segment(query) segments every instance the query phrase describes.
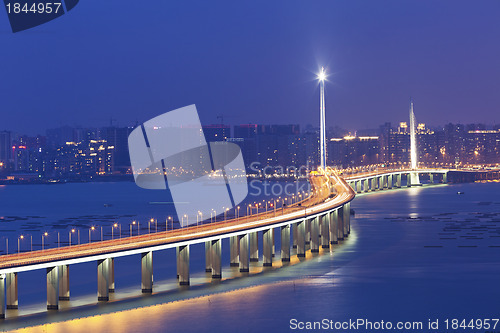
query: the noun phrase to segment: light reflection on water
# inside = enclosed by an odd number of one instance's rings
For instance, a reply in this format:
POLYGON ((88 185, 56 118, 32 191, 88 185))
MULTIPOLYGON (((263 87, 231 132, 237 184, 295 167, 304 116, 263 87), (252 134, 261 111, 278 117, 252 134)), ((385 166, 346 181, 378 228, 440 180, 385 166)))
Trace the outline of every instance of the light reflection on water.
POLYGON ((35 331, 65 332, 69 331, 102 332, 149 331, 203 332, 207 331, 234 332, 288 331, 290 318, 302 320, 320 320, 324 318, 339 320, 362 318, 391 321, 409 320, 426 322, 428 318, 457 318, 494 317, 498 315, 497 301, 500 297, 500 246, 500 222, 500 215, 479 218, 476 213, 500 214, 500 204, 497 200, 498 184, 461 184, 459 185, 399 190, 360 196, 351 204, 357 215, 352 221, 352 233, 346 242, 320 255, 308 255, 307 260, 300 262, 297 257, 292 257, 292 265, 247 278, 229 280, 213 289, 210 294, 191 299, 143 307, 35 327, 35 331), (481 237, 466 238, 469 226, 466 222, 479 226, 488 224, 481 237), (442 237, 443 229, 453 228, 454 237, 442 237), (456 191, 464 191, 465 195, 457 196, 456 191), (471 217, 480 222, 467 222, 471 217), (455 227, 462 222, 465 229, 455 227))

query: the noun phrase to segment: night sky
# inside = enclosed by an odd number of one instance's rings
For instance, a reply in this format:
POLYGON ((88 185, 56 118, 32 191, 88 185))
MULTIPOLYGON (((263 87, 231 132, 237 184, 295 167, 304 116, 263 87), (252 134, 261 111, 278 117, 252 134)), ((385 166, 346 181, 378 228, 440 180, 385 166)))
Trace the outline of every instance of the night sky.
POLYGON ((315 73, 324 64, 330 74, 326 89, 327 126, 338 126, 349 129, 374 128, 387 121, 407 121, 409 98, 414 97, 417 120, 433 126, 453 122, 469 123, 476 122, 492 123, 500 122, 498 94, 500 83, 500 1, 248 1, 82 0, 71 12, 44 25, 16 34, 11 33, 5 10, 0 9, 0 130, 7 129, 30 134, 44 133, 45 129, 63 125, 106 126, 113 117, 119 126, 132 125, 173 109, 196 103, 203 124, 218 123, 217 115, 224 114, 224 123, 297 123, 302 125, 319 123, 319 92, 315 73))

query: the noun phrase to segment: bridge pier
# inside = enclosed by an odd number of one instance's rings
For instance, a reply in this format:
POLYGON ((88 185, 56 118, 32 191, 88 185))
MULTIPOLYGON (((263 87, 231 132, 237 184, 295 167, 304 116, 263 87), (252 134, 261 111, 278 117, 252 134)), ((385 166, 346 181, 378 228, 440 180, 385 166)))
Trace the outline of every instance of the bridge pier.
POLYGON ((357 183, 356 190, 357 193, 361 193, 362 189, 361 191, 362 184, 362 182, 360 179, 357 183))
POLYGON ((305 222, 305 243, 306 245, 310 245, 311 239, 311 220, 309 219, 305 219, 304 224, 305 222))
POLYGON ((344 222, 345 216, 344 218, 345 212, 344 214, 345 209, 344 206, 342 206, 338 208, 338 216, 337 223, 338 221, 337 227, 338 235, 337 239, 340 240, 344 240, 344 222))
POLYGON ((239 245, 238 236, 231 236, 230 239, 230 266, 233 267, 238 267, 239 265, 239 245))
POLYGON ((316 217, 310 220, 311 232, 311 252, 315 253, 319 252, 319 218, 317 215, 316 217))
POLYGON ((69 265, 61 265, 58 267, 59 279, 59 300, 64 301, 69 301, 70 299, 69 278, 69 265))
POLYGON ((6 277, 5 274, 0 274, 0 319, 4 319, 5 317, 5 281, 6 277))
POLYGON ((407 173, 406 176, 407 174, 407 187, 411 187, 412 186, 411 177, 412 179, 411 174, 412 173, 407 173))
POLYGON ((434 184, 434 174, 433 173, 429 173, 430 183, 430 184, 434 184))
POLYGON ((189 251, 189 245, 183 245, 185 246, 181 246, 177 247, 178 251, 177 252, 177 270, 178 268, 177 274, 179 278, 179 283, 181 286, 190 284, 189 261, 190 254, 189 251))
POLYGON ((281 258, 282 262, 289 262, 290 260, 290 225, 284 225, 286 226, 281 226, 281 258))
POLYGON ((305 246, 305 231, 306 219, 296 223, 297 233, 297 256, 300 257, 305 257, 305 251, 306 253, 305 246))
POLYGON ((379 190, 383 190, 384 188, 384 176, 379 176, 378 179, 378 188, 379 190))
POLYGON ((239 264, 240 272, 249 272, 249 235, 248 233, 243 235, 238 236, 239 242, 239 264))
POLYGON ((59 277, 58 266, 53 267, 46 268, 47 288, 47 310, 58 310, 59 298, 59 277))
POLYGON ((397 188, 401 188, 402 179, 402 175, 400 172, 398 175, 397 173, 396 180, 396 186, 397 188))
POLYGON ((344 217, 343 221, 344 229, 344 237, 348 237, 348 236, 350 233, 350 202, 344 204, 344 217))
POLYGON ((272 257, 275 257, 275 228, 271 228, 272 244, 272 257))
POLYGON ((106 259, 102 259, 98 260, 97 264, 98 278, 98 301, 109 301, 109 260, 107 257, 106 259))
POLYGON ((211 240, 211 252, 212 274, 212 280, 217 280, 222 278, 221 259, 221 239, 211 240))
POLYGON ((114 265, 114 258, 109 258, 109 293, 114 293, 115 291, 115 284, 114 265))
POLYGON ((374 178, 371 178, 371 186, 370 190, 372 191, 376 191, 376 177, 372 177, 374 178))
POLYGON ((250 258, 250 262, 257 262, 259 261, 258 244, 258 233, 257 231, 255 232, 251 232, 249 235, 250 258))
POLYGON ((321 247, 325 249, 330 247, 329 234, 329 227, 330 213, 327 213, 320 217, 321 233, 321 247))
POLYGON ((329 221, 330 242, 332 244, 337 244, 338 242, 338 233, 337 226, 338 214, 338 210, 336 209, 328 213, 330 214, 329 221))
POLYGON ((18 309, 18 280, 17 273, 7 273, 6 276, 6 303, 7 301, 6 308, 9 309, 18 309))
POLYGON ((205 244, 205 272, 212 272, 211 258, 210 253, 211 255, 211 243, 210 241, 206 241, 205 244))
POLYGON ((391 174, 392 175, 388 175, 387 178, 387 187, 388 189, 392 189, 393 185, 393 175, 391 174))
POLYGON ((263 231, 263 266, 272 266, 272 229, 268 229, 263 231))
POLYGON ((445 172, 444 174, 443 172, 443 177, 442 177, 444 185, 446 182, 447 184, 447 172, 445 172))
MULTIPOLYGON (((152 293, 153 285, 153 255, 152 251, 141 253, 141 289, 142 293, 152 293)), ((179 266, 176 267, 179 269, 179 266)), ((179 263, 176 264, 179 265, 179 263)))
POLYGON ((290 225, 292 229, 292 233, 293 243, 292 248, 296 249, 297 247, 297 223, 290 225))

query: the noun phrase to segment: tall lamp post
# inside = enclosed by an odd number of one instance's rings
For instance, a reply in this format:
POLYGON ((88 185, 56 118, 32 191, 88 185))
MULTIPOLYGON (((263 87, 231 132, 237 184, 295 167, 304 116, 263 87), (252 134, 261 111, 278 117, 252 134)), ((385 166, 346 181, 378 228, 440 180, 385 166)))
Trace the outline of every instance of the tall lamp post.
POLYGON ((324 84, 326 79, 326 75, 324 67, 321 67, 321 71, 318 75, 318 79, 320 82, 320 165, 323 170, 327 169, 326 168, 326 146, 325 111, 325 88, 324 84))

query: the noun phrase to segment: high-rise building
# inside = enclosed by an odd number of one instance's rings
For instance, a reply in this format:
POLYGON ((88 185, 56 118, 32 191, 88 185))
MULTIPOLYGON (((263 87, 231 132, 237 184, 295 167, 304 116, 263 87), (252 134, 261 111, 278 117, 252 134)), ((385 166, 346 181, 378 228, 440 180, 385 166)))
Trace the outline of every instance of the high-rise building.
POLYGON ((222 141, 227 141, 228 138, 230 138, 230 127, 229 125, 219 124, 214 124, 210 125, 206 125, 202 126, 204 135, 207 142, 222 141))
POLYGON ((329 141, 328 148, 328 161, 330 165, 332 165, 344 168, 349 167, 375 164, 379 163, 381 159, 380 154, 379 137, 375 136, 371 137, 361 137, 347 136, 343 138, 333 138, 329 141))
POLYGON ((101 129, 100 134, 100 139, 106 141, 108 145, 113 147, 114 151, 114 155, 113 162, 114 163, 113 170, 120 173, 126 173, 129 169, 131 165, 130 160, 128 149, 128 137, 131 132, 134 129, 130 127, 116 127, 112 126, 110 127, 106 127, 101 129))
POLYGON ((12 145, 11 132, 9 131, 0 131, 0 171, 8 169, 12 156, 12 145))

